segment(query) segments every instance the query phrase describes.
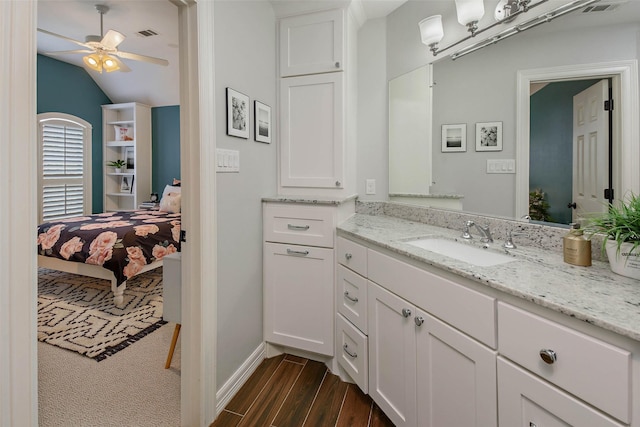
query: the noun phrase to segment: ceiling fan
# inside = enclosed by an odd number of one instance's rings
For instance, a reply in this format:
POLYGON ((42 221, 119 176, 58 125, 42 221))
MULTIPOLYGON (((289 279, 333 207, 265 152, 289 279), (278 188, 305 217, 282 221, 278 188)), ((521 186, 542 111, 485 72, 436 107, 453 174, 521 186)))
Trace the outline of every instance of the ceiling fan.
POLYGON ((124 41, 125 36, 119 32, 114 30, 110 30, 103 36, 103 16, 108 12, 109 7, 105 5, 97 4, 96 9, 100 15, 100 36, 94 35, 86 36, 85 42, 83 42, 42 29, 38 28, 39 32, 60 38, 69 41, 85 48, 81 49, 64 51, 48 52, 46 54, 55 55, 82 53, 89 54, 83 57, 83 61, 89 68, 102 73, 102 71, 110 72, 118 70, 125 72, 132 71, 120 58, 142 61, 165 66, 169 64, 168 60, 128 52, 118 51, 117 46, 124 41))

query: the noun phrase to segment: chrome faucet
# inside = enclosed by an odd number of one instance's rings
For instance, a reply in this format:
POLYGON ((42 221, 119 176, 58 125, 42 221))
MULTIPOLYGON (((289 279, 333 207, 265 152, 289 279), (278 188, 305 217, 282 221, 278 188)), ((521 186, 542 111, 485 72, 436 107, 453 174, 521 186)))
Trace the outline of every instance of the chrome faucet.
POLYGON ((462 236, 461 237, 465 239, 470 239, 473 237, 470 233, 470 227, 475 227, 481 235, 480 241, 484 243, 493 243, 493 239, 488 225, 484 226, 477 224, 473 221, 470 220, 466 221, 462 236))

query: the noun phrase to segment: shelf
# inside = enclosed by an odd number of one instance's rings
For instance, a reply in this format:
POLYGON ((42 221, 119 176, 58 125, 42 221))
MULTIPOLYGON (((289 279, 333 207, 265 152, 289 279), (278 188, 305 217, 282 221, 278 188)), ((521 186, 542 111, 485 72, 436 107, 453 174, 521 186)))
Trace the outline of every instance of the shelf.
POLYGON ((131 140, 127 141, 109 141, 106 143, 107 147, 123 147, 134 146, 135 144, 135 140, 131 140))
POLYGON ((130 176, 135 175, 135 171, 129 171, 125 172, 121 172, 119 173, 113 172, 108 172, 107 175, 112 176, 130 176))
POLYGON ((118 121, 109 121, 105 124, 110 125, 134 125, 136 121, 132 120, 120 120, 118 121))
POLYGON ((105 194, 108 196, 125 197, 134 197, 135 195, 135 193, 127 193, 121 192, 123 193, 109 193, 105 194))

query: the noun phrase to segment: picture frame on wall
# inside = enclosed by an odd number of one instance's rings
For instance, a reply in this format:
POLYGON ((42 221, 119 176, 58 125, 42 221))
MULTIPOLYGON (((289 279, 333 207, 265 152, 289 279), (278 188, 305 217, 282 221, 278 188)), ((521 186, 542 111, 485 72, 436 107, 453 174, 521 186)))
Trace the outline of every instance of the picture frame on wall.
POLYGON ((227 134, 231 136, 247 139, 249 138, 249 97, 246 95, 231 88, 227 87, 226 92, 227 122, 227 134))
POLYGON ((254 102, 254 138, 256 142, 271 143, 271 107, 256 100, 254 102))
POLYGON ((467 147, 466 136, 466 124, 446 124, 442 125, 441 148, 441 152, 466 152, 467 147))
POLYGON ((502 122, 482 122, 480 123, 476 123, 476 151, 502 151, 503 147, 502 134, 502 122))
POLYGON ((135 170, 134 149, 134 147, 125 147, 124 152, 124 156, 126 164, 126 170, 131 171, 135 170))

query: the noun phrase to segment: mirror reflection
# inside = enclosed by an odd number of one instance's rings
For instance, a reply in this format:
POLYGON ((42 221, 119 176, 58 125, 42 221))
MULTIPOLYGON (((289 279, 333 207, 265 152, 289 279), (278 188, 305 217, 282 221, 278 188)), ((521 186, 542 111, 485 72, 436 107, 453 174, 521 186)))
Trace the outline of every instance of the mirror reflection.
MULTIPOLYGON (((539 219, 561 224, 579 220, 585 212, 594 212, 606 204, 605 189, 612 188, 617 198, 640 185, 634 174, 629 175, 629 169, 638 169, 637 155, 629 157, 623 141, 628 125, 621 122, 624 108, 634 103, 617 103, 612 120, 612 148, 608 148, 608 128, 601 132, 606 136, 586 152, 591 156, 578 158, 573 147, 573 97, 597 83, 621 92, 624 97, 637 99, 637 69, 631 90, 619 89, 626 84, 618 72, 582 73, 580 67, 588 68, 594 64, 608 64, 612 70, 619 61, 636 61, 638 56, 636 41, 640 18, 640 6, 637 1, 623 4, 605 16, 576 12, 455 60, 441 58, 433 64, 430 96, 433 107, 431 133, 431 184, 426 192, 432 194, 457 194, 463 196, 462 207, 465 211, 494 216, 518 218, 529 212, 529 193, 539 190, 544 196, 541 203, 549 205, 539 219), (502 123, 502 149, 498 151, 476 151, 476 131, 477 123, 502 123), (466 124, 466 151, 443 151, 441 143, 443 125, 466 124), (560 77, 530 80, 524 100, 520 99, 518 75, 524 70, 561 69, 578 69, 574 75, 558 72, 560 77), (528 110, 525 118, 521 113, 528 110)), ((403 177, 392 177, 390 165, 390 190, 393 180, 410 179, 409 168, 403 177)), ((396 143, 390 121, 390 157, 396 143)), ((582 114, 590 114, 588 102, 582 114)), ((391 118, 393 107, 390 102, 389 109, 391 118)), ((587 131, 586 138, 587 142, 592 131, 587 131)))

